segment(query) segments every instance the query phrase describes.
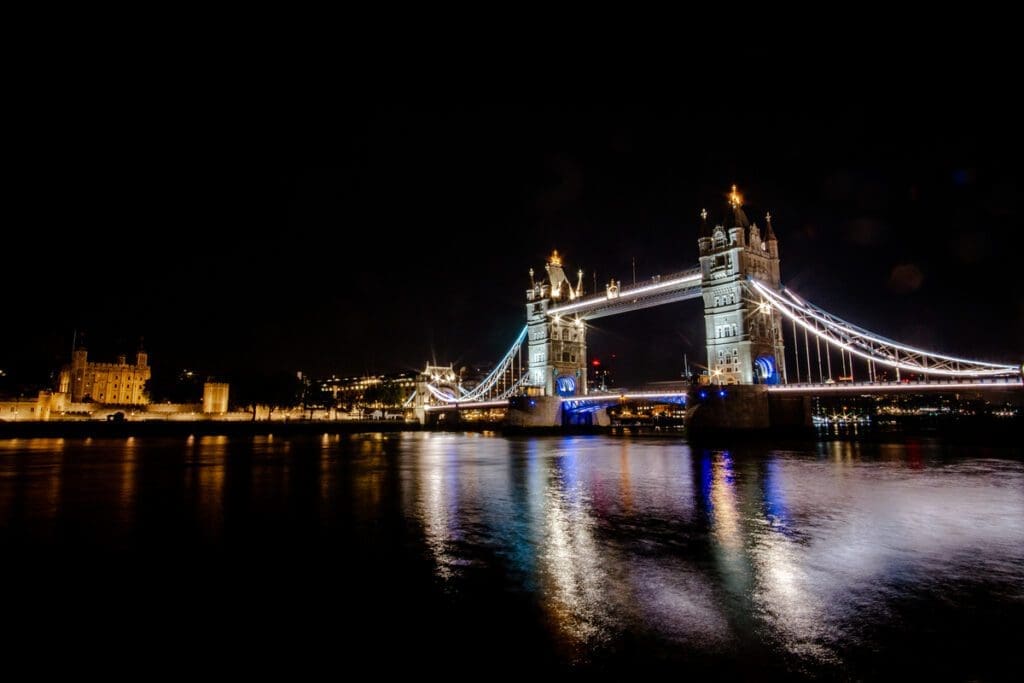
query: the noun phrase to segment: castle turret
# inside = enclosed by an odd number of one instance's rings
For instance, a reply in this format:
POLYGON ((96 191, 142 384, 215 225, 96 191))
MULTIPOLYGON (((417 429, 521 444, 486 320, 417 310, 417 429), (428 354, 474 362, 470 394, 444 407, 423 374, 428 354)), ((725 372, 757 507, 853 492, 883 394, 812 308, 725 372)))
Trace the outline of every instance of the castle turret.
POLYGON ((79 346, 73 349, 69 375, 69 386, 66 392, 70 394, 70 400, 73 402, 81 402, 85 394, 85 381, 86 371, 88 364, 87 360, 88 352, 84 347, 79 346))

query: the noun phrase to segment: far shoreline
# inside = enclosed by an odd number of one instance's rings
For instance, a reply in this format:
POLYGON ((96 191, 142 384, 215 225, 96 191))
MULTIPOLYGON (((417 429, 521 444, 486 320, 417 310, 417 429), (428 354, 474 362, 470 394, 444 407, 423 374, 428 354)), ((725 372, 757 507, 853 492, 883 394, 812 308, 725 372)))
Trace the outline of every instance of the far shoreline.
POLYGON ((230 437, 277 436, 307 436, 342 434, 423 432, 447 433, 491 433, 507 437, 604 435, 622 438, 671 438, 682 439, 696 446, 711 448, 730 448, 757 442, 777 443, 796 442, 805 443, 839 441, 900 442, 913 439, 942 441, 957 445, 998 446, 1015 447, 1023 453, 1024 418, 1006 419, 972 418, 940 425, 912 419, 898 426, 836 431, 825 429, 778 429, 739 431, 728 430, 693 432, 688 429, 659 429, 616 426, 608 427, 575 426, 532 428, 512 428, 498 422, 470 422, 425 426, 415 422, 391 420, 287 420, 232 421, 212 420, 181 421, 173 420, 117 421, 82 420, 70 421, 0 421, 0 440, 28 438, 96 438, 220 436, 230 437))

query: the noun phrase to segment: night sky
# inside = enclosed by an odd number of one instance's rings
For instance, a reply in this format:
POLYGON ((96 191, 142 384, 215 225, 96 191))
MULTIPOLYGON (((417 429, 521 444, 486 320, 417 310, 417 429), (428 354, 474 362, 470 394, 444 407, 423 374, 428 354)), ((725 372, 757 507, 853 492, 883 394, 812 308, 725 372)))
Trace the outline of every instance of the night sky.
MULTIPOLYGON (((911 344, 987 360, 1020 362, 1024 353, 1024 288, 1020 283, 1024 195, 1021 134, 1016 112, 952 93, 898 98, 854 91, 840 97, 745 101, 718 96, 670 105, 553 106, 404 104, 377 107, 357 99, 333 109, 214 107, 200 101, 147 99, 130 106, 106 106, 101 97, 72 117, 53 111, 35 124, 41 133, 29 137, 10 190, 13 204, 6 233, 21 237, 21 246, 4 248, 5 334, 0 335, 0 366, 24 381, 47 382, 48 373, 67 360, 73 329, 85 332, 91 355, 111 358, 121 349, 131 354, 142 336, 154 366, 225 376, 283 370, 345 375, 413 369, 430 358, 459 365, 483 364, 500 357, 523 323, 529 267, 542 272, 544 257, 557 247, 573 275, 582 266, 587 291, 613 277, 629 283, 633 258, 638 279, 695 265, 699 210, 721 217, 730 184, 737 183, 754 221, 770 210, 780 243, 783 281, 812 302, 869 329, 911 344)), ((618 383, 679 377, 684 356, 704 362, 702 309, 693 301, 593 322, 591 353, 606 360, 614 353, 618 383)))

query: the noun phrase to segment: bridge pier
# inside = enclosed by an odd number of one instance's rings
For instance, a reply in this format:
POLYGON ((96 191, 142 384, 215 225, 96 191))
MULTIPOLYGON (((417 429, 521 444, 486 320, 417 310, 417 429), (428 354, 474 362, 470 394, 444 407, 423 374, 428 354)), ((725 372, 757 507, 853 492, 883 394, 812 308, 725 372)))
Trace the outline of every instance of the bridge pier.
POLYGON ((726 386, 704 386, 693 392, 692 412, 688 426, 692 434, 724 432, 747 432, 765 430, 793 430, 811 427, 811 402, 809 397, 801 396, 770 394, 766 385, 730 385, 726 386))
POLYGON ((557 396, 520 396, 511 400, 507 414, 506 423, 509 427, 520 428, 556 427, 562 426, 562 402, 557 396))
POLYGON ((696 400, 692 402, 693 407, 689 427, 692 432, 709 432, 743 430, 763 430, 771 427, 767 387, 760 385, 730 385, 726 386, 702 386, 696 394, 696 400))

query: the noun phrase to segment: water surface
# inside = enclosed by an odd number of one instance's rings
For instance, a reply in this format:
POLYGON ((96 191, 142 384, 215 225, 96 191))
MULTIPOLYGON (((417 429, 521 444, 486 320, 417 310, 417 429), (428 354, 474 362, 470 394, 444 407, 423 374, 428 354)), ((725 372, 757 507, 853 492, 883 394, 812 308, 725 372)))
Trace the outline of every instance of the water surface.
POLYGON ((658 668, 708 678, 1013 678, 1024 633, 1024 470, 1020 450, 955 447, 927 441, 878 444, 847 442, 705 450, 672 438, 584 437, 505 438, 486 434, 402 433, 306 437, 67 439, 0 440, 0 571, 16 648, 68 647, 178 666, 209 660, 255 671, 372 663, 381 670, 466 671, 494 676, 513 668, 631 672, 658 668))

